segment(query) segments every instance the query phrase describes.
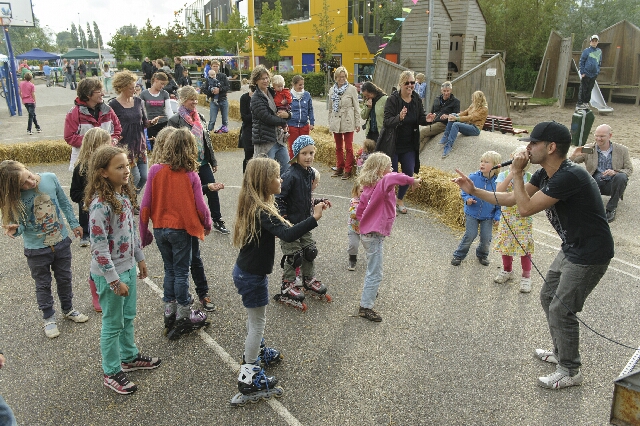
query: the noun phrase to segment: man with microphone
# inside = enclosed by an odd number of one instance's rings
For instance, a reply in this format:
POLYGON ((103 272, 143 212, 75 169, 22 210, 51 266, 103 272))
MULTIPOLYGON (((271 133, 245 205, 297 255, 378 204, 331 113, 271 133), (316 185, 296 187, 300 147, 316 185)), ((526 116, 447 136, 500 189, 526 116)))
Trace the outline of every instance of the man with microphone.
POLYGON ((552 350, 536 349, 535 356, 542 361, 557 364, 556 371, 547 376, 539 377, 538 384, 544 388, 557 389, 581 384, 583 380, 579 347, 579 323, 575 315, 582 310, 585 300, 603 276, 614 253, 613 242, 598 185, 586 170, 567 159, 571 136, 567 127, 554 121, 538 123, 529 137, 519 140, 528 142, 527 151, 516 155, 512 162, 513 184, 513 193, 495 193, 475 188, 471 180, 458 170, 459 177, 452 180, 464 191, 487 202, 507 206, 517 205, 519 213, 523 216, 530 216, 544 210, 550 222, 562 240, 561 249, 549 268, 540 295, 541 303, 547 318, 553 345, 552 350), (541 166, 528 183, 524 185, 523 170, 528 162, 541 166))

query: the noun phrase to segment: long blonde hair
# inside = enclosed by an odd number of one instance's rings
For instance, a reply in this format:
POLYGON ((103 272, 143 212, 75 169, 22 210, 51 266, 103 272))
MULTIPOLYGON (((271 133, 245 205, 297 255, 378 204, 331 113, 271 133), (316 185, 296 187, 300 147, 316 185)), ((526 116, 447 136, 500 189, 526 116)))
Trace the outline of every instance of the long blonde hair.
MULTIPOLYGON (((87 185, 85 189, 84 200, 84 209, 87 210, 95 197, 111 205, 115 214, 122 214, 122 204, 116 196, 114 189, 108 179, 102 176, 101 172, 107 169, 111 161, 116 155, 121 154, 127 155, 127 151, 121 148, 107 145, 99 147, 95 152, 89 164, 87 176, 87 185)), ((131 178, 126 185, 121 186, 123 193, 127 195, 131 202, 133 209, 138 207, 135 188, 131 178)))
POLYGON ((197 147, 194 135, 186 128, 181 128, 176 130, 168 136, 166 141, 162 150, 163 163, 168 164, 171 169, 175 171, 182 169, 188 172, 193 171, 197 171, 199 167, 197 159, 197 147))
POLYGON ((152 156, 152 160, 153 164, 159 164, 165 162, 163 156, 165 144, 168 139, 177 129, 170 126, 165 126, 155 137, 155 141, 153 147, 152 156))
POLYGON ((28 170, 22 163, 11 160, 7 160, 0 162, 0 210, 3 225, 16 224, 27 219, 27 214, 25 206, 21 199, 21 187, 20 176, 23 171, 28 170))
POLYGON ((79 171, 80 175, 86 175, 90 160, 94 152, 101 146, 106 145, 111 143, 111 135, 105 130, 98 127, 94 127, 87 131, 87 132, 82 139, 82 143, 77 160, 76 159, 75 166, 79 166, 79 171))
POLYGON ((269 188, 271 183, 280 176, 280 165, 275 160, 264 157, 250 159, 247 165, 239 195, 233 237, 233 244, 235 248, 240 248, 259 238, 261 228, 258 222, 261 211, 275 217, 283 223, 291 225, 279 213, 275 201, 275 196, 271 193, 269 188))
POLYGON ((477 91, 472 94, 472 101, 471 106, 473 110, 477 110, 480 109, 485 108, 488 106, 486 98, 483 92, 481 91, 477 91))
POLYGON ((374 152, 366 160, 363 166, 357 181, 359 185, 363 188, 367 186, 373 186, 382 178, 384 170, 391 165, 391 158, 387 155, 381 152, 374 152))

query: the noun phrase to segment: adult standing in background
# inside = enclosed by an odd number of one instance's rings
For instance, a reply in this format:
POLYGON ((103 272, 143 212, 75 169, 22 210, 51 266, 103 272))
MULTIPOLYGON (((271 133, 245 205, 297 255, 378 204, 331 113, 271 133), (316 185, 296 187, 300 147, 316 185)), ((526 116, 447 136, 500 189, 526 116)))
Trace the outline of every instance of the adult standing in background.
POLYGON ((85 78, 86 78, 86 72, 87 70, 86 65, 85 65, 83 60, 79 60, 78 67, 79 79, 81 80, 85 78))
POLYGON ((147 135, 150 140, 154 140, 159 131, 166 127, 168 118, 173 115, 170 103, 170 95, 163 89, 168 82, 168 76, 163 72, 159 71, 153 75, 151 87, 140 94, 140 98, 144 102, 144 106, 148 120, 153 120, 157 118, 156 124, 147 129, 147 135))
POLYGON ((230 91, 230 85, 227 77, 224 73, 220 72, 220 62, 212 59, 208 76, 200 91, 210 98, 210 120, 208 124, 208 130, 213 132, 219 109, 222 117, 222 125, 215 133, 228 133, 228 113, 229 107, 227 97, 227 92, 230 91))
POLYGON ((77 86, 76 73, 76 66, 75 59, 71 59, 70 64, 71 69, 70 70, 71 76, 71 80, 73 83, 74 90, 77 86))
POLYGON ((46 83, 46 87, 50 87, 51 83, 50 82, 51 72, 51 68, 48 61, 44 61, 43 67, 43 71, 45 78, 46 83))
POLYGON ((276 160, 280 165, 280 175, 284 174, 289 167, 289 162, 290 158, 288 152, 286 139, 281 140, 278 136, 279 134, 278 130, 287 125, 287 121, 291 118, 291 113, 285 110, 277 110, 273 97, 274 93, 272 88, 269 87, 271 76, 268 70, 262 65, 258 65, 253 70, 251 76, 251 83, 257 88, 251 99, 250 105, 252 116, 252 142, 254 146, 254 158, 263 155, 276 160))
POLYGON ((240 98, 240 112, 242 123, 240 131, 238 147, 243 147, 245 155, 243 162, 243 173, 244 175, 248 161, 254 156, 254 147, 252 141, 252 123, 251 102, 251 98, 255 92, 256 88, 252 83, 249 87, 249 92, 243 94, 240 98))
POLYGON ((292 98, 291 109, 291 118, 288 122, 289 131, 288 142, 288 150, 290 158, 293 158, 292 146, 297 137, 301 135, 309 135, 310 131, 314 129, 315 120, 312 99, 310 93, 304 90, 304 77, 297 75, 292 78, 292 83, 291 94, 292 98))
POLYGON ((595 84, 596 79, 600 71, 600 67, 602 62, 602 51, 597 46, 599 42, 599 36, 595 34, 591 36, 590 42, 590 46, 583 50, 579 62, 579 70, 581 77, 580 86, 578 96, 578 102, 575 108, 585 109, 589 107, 589 103, 591 99, 591 93, 595 84))
POLYGON ((154 72, 153 69, 153 65, 149 59, 149 57, 145 57, 141 65, 142 70, 144 79, 145 79, 145 88, 148 89, 151 87, 151 80, 154 72))
MULTIPOLYGON (((412 71, 403 71, 400 75, 398 86, 399 90, 391 94, 386 101, 384 112, 383 131, 378 140, 377 148, 391 157, 393 172, 399 172, 398 164, 402 165, 402 173, 411 177, 418 172, 420 167, 419 152, 419 141, 420 137, 419 125, 426 125, 426 116, 422 101, 414 89, 416 81, 412 71)), ((404 197, 410 185, 399 186, 396 204, 396 211, 402 214, 406 214, 407 210, 404 204, 404 197)))
POLYGON ((428 125, 421 130, 420 135, 420 149, 422 150, 432 138, 445 131, 449 118, 449 114, 455 113, 456 114, 460 113, 460 101, 452 94, 452 84, 449 80, 441 84, 441 95, 435 98, 430 112, 427 116, 427 121, 428 125))
POLYGON ((506 206, 517 206, 521 216, 529 217, 543 210, 562 241, 561 249, 550 266, 540 293, 541 303, 546 316, 551 336, 552 350, 536 349, 534 354, 538 359, 556 365, 556 371, 547 376, 538 377, 538 385, 545 388, 554 389, 580 385, 583 380, 579 347, 580 329, 576 314, 582 311, 585 301, 605 273, 614 254, 614 245, 598 186, 586 170, 566 158, 571 142, 571 136, 568 127, 552 121, 537 124, 528 138, 519 139, 528 143, 527 151, 516 154, 510 169, 513 174, 513 192, 495 192, 476 188, 471 180, 458 170, 459 177, 453 180, 463 191, 486 202, 506 206), (528 183, 524 183, 524 169, 529 162, 543 167, 536 171, 528 183))
POLYGON ((377 86, 373 83, 368 81, 361 86, 361 94, 365 101, 364 102, 361 109, 361 119, 368 120, 367 125, 367 133, 366 138, 377 142, 380 133, 383 127, 384 117, 384 109, 388 96, 377 86))
POLYGON ((336 170, 330 177, 337 177, 342 176, 343 180, 349 179, 352 175, 355 175, 355 164, 352 144, 354 132, 360 132, 360 126, 359 103, 357 89, 347 81, 348 73, 345 67, 341 66, 336 69, 334 73, 335 84, 331 88, 329 92, 329 97, 331 101, 331 107, 328 118, 329 124, 329 129, 333 134, 336 147, 336 170))
POLYGON ((99 127, 107 131, 111 136, 114 145, 119 142, 122 129, 118 118, 110 106, 103 102, 104 91, 101 81, 96 77, 90 77, 81 81, 77 89, 77 97, 74 102, 75 106, 66 114, 64 129, 64 139, 72 148, 70 162, 69 171, 73 171, 81 147, 84 134, 90 129, 94 127, 99 127))
POLYGON ((182 60, 179 56, 175 56, 177 57, 174 57, 174 76, 176 80, 177 81, 182 78, 183 74, 184 67, 182 64, 182 60))
POLYGON ((606 206, 606 215, 608 223, 615 220, 617 206, 625 191, 630 176, 633 172, 633 166, 629 153, 628 148, 623 145, 611 142, 612 130, 610 126, 605 123, 596 128, 594 135, 596 142, 595 150, 591 153, 583 153, 583 147, 577 147, 569 158, 578 164, 584 162, 587 170, 597 183, 601 194, 611 196, 606 206))

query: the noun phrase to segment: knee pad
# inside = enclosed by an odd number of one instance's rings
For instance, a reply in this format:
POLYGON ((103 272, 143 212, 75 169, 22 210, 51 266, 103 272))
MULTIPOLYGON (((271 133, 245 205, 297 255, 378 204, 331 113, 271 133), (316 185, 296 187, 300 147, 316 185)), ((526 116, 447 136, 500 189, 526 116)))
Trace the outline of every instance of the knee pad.
POLYGON ((303 249, 303 253, 304 257, 308 262, 311 262, 317 257, 318 251, 316 246, 314 242, 314 244, 308 246, 303 249))
POLYGON ((283 267, 284 269, 285 262, 294 268, 299 268, 302 264, 302 257, 303 253, 304 252, 300 251, 295 252, 295 253, 287 255, 283 255, 283 256, 280 263, 282 269, 283 267))

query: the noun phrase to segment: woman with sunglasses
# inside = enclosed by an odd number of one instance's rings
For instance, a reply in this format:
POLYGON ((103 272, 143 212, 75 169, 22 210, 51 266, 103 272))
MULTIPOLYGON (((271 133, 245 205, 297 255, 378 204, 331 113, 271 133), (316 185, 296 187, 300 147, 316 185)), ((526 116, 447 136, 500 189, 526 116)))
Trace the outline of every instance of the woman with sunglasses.
MULTIPOLYGON (((418 172, 420 167, 419 156, 420 134, 419 125, 427 125, 426 116, 421 99, 414 90, 416 82, 413 71, 403 71, 400 75, 398 86, 399 90, 389 95, 385 105, 383 127, 378 140, 376 149, 384 152, 392 158, 392 170, 398 173, 398 162, 402 167, 402 172, 407 175, 413 177, 413 174, 418 172)), ((399 187, 396 204, 396 209, 399 213, 406 214, 407 210, 403 200, 409 186, 405 185, 399 187)))

